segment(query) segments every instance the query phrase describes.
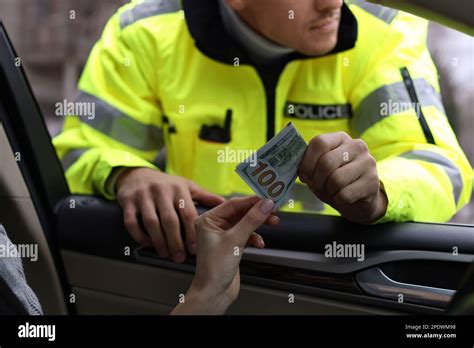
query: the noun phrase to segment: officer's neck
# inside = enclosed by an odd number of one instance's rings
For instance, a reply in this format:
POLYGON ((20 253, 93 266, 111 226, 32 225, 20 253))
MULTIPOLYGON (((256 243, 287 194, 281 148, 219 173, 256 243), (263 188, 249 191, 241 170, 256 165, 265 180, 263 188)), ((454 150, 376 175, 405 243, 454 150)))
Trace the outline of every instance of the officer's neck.
POLYGON ((274 62, 293 52, 293 49, 281 46, 268 40, 257 33, 239 17, 227 3, 225 0, 219 0, 222 18, 227 31, 245 50, 253 62, 259 65, 262 65, 274 62))

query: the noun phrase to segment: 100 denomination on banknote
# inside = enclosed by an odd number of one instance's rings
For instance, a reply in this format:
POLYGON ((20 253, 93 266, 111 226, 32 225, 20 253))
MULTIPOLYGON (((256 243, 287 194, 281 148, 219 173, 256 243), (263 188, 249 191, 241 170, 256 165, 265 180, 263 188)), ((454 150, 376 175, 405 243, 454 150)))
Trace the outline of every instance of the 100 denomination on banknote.
POLYGON ((298 168, 306 150, 307 145, 297 130, 291 122, 279 133, 261 148, 257 152, 257 160, 250 163, 245 161, 237 166, 236 171, 259 197, 272 199, 275 203, 276 208, 280 206, 284 203, 286 195, 294 184, 297 177, 298 168))

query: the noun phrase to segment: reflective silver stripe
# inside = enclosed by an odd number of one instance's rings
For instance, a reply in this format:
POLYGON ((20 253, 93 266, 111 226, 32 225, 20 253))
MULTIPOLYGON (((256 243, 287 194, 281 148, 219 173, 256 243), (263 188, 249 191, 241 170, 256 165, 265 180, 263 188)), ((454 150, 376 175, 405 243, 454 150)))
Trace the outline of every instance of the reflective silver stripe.
POLYGON ((78 96, 76 102, 83 103, 95 103, 95 113, 94 117, 80 117, 80 120, 96 130, 117 141, 128 146, 144 151, 157 150, 163 147, 164 142, 162 130, 158 127, 151 125, 146 125, 130 117, 101 99, 87 93, 81 91, 78 96))
POLYGON ((347 1, 348 4, 352 4, 356 5, 360 7, 367 12, 371 14, 380 19, 388 24, 390 24, 397 15, 399 11, 394 9, 388 8, 380 5, 368 3, 363 0, 354 0, 350 1, 347 1))
POLYGON ((445 113, 440 94, 436 92, 434 88, 424 78, 414 79, 414 84, 420 105, 414 105, 406 88, 402 81, 380 87, 368 95, 359 105, 354 112, 351 122, 352 131, 358 136, 362 134, 368 129, 384 118, 397 114, 401 112, 421 107, 434 106, 438 108, 441 112, 445 113))
POLYGON ((64 172, 66 172, 83 154, 89 149, 76 149, 78 150, 73 150, 65 154, 62 159, 61 162, 64 172))
POLYGON ((463 182, 461 172, 455 164, 445 157, 435 153, 429 151, 417 150, 402 154, 401 157, 412 160, 420 160, 439 165, 445 170, 451 181, 453 189, 453 194, 455 201, 456 206, 463 188, 463 182))
POLYGON ((147 0, 142 3, 137 4, 136 6, 128 10, 121 14, 120 19, 120 25, 122 29, 138 21, 139 20, 155 16, 160 14, 171 13, 179 11, 181 8, 179 1, 175 0, 147 0))

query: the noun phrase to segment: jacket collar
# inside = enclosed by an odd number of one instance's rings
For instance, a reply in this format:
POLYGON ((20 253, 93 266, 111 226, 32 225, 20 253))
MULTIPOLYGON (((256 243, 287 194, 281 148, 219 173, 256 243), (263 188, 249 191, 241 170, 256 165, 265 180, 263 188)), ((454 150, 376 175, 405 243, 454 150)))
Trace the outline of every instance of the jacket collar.
MULTIPOLYGON (((231 36, 227 32, 220 13, 219 4, 217 0, 182 0, 183 7, 185 14, 188 27, 191 34, 195 41, 196 47, 204 54, 210 58, 226 64, 233 65, 236 57, 240 59, 240 64, 254 65, 245 52, 231 36)), ((348 50, 354 47, 357 39, 357 22, 355 17, 344 2, 341 12, 341 19, 338 37, 338 41, 335 48, 324 56, 330 55, 348 50)), ((316 57, 308 56, 298 52, 294 52, 286 57, 287 61, 299 59, 309 59, 321 57, 321 56, 316 57)))

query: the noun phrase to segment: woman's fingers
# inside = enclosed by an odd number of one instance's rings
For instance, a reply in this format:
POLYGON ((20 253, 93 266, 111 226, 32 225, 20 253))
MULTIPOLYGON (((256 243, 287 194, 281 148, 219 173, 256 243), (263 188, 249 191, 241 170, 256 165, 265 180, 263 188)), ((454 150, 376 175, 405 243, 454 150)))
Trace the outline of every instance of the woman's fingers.
POLYGON ((258 233, 254 232, 253 232, 247 242, 247 245, 245 246, 249 246, 257 248, 262 249, 266 246, 265 245, 263 238, 258 233))
POLYGON ((266 221, 270 215, 274 207, 274 203, 271 199, 266 199, 259 202, 252 207, 232 229, 231 228, 232 232, 235 236, 237 244, 244 246, 252 233, 266 221))
POLYGON ((275 226, 279 224, 280 222, 280 218, 278 216, 274 215, 270 215, 265 222, 265 225, 270 226, 275 226))

